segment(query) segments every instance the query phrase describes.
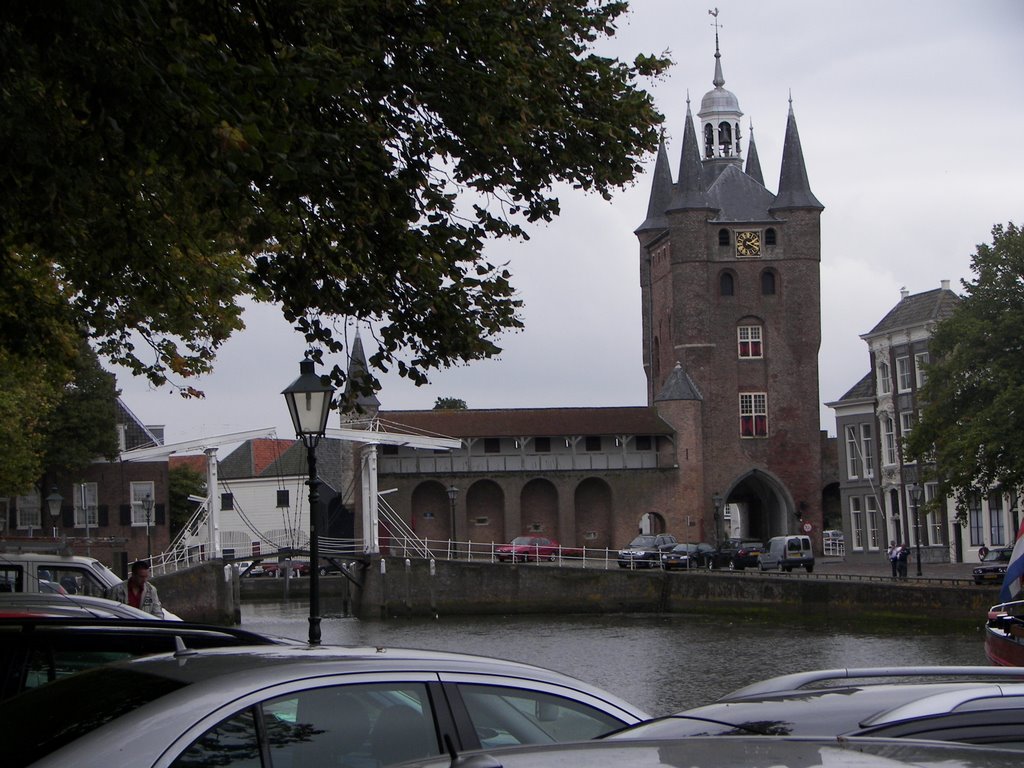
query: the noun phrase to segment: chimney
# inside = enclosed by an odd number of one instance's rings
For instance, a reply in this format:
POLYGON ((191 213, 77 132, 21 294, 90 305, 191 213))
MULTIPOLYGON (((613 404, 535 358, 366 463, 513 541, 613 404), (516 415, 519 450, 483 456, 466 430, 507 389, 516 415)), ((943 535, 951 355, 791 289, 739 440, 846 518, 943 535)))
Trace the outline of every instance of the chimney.
POLYGON ((909 290, 904 286, 905 287, 901 287, 900 291, 901 299, 906 299, 909 295, 909 290))
POLYGON ((940 285, 942 290, 950 290, 950 279, 944 279, 940 281, 940 285))

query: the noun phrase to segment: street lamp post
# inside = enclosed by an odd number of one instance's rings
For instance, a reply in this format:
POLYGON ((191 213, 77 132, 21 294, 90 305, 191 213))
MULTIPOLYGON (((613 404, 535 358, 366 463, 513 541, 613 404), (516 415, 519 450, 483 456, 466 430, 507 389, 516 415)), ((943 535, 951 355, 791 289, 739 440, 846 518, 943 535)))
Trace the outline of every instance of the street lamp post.
POLYGON ((320 615, 320 577, 317 520, 319 512, 319 483, 316 466, 316 448, 326 429, 333 398, 334 388, 324 384, 314 372, 314 363, 306 358, 300 364, 300 376, 283 391, 296 434, 306 447, 309 476, 308 484, 309 488, 310 586, 309 644, 319 645, 321 640, 320 615))
POLYGON ((152 565, 152 552, 151 529, 151 517, 153 506, 153 499, 148 492, 141 502, 145 513, 147 544, 147 561, 152 565))
POLYGON ((450 484, 447 490, 447 494, 450 502, 450 532, 449 530, 450 541, 455 541, 455 508, 459 490, 454 484, 450 484))
POLYGON ((59 492, 56 486, 53 486, 51 492, 45 499, 48 507, 48 511, 51 519, 53 538, 57 539, 57 528, 59 520, 63 498, 59 492))
POLYGON ((918 577, 922 576, 921 553, 921 533, 919 511, 921 496, 921 486, 916 482, 910 485, 909 490, 914 517, 915 535, 916 563, 916 574, 918 577))

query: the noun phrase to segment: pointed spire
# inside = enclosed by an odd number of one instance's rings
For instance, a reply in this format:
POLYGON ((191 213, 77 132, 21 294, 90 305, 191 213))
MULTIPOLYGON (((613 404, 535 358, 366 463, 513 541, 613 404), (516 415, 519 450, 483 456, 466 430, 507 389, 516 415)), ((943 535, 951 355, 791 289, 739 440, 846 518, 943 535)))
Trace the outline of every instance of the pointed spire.
POLYGON ((366 394, 353 392, 356 386, 355 382, 361 382, 368 373, 368 366, 360 335, 357 329, 350 353, 345 394, 345 401, 356 404, 360 412, 365 413, 371 410, 375 412, 379 408, 380 402, 374 393, 366 394))
POLYGON ((769 210, 792 208, 804 208, 821 210, 825 207, 818 201, 810 189, 794 112, 790 94, 788 119, 784 142, 783 154, 778 193, 774 202, 769 210))
POLYGON ((764 187, 764 181, 761 169, 754 139, 754 134, 751 120, 749 127, 748 152, 745 173, 764 187))
POLYGON ((673 183, 663 131, 660 141, 655 165, 653 173, 652 185, 646 217, 643 223, 636 229, 635 233, 665 228, 669 225, 665 215, 671 201, 673 183))
POLYGON ((680 162, 679 178, 676 187, 676 193, 671 206, 671 210, 709 208, 703 177, 703 171, 699 146, 693 124, 693 119, 688 98, 680 162))
POLYGON ((715 73, 714 76, 713 83, 716 88, 721 88, 725 83, 725 81, 721 64, 721 56, 719 48, 719 37, 716 25, 715 73))

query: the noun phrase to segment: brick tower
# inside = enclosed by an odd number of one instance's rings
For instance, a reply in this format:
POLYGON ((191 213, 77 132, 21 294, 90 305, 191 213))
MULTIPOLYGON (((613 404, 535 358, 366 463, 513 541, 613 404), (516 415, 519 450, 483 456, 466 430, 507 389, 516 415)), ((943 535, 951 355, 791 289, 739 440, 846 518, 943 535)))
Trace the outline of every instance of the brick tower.
MULTIPOLYGON (((682 370, 694 384, 700 398, 701 476, 695 489, 707 529, 717 539, 733 536, 760 538, 795 532, 820 533, 822 519, 818 371, 820 336, 820 217, 823 207, 810 190, 791 99, 777 195, 765 188, 751 128, 744 168, 739 99, 725 88, 717 32, 713 88, 701 100, 698 135, 688 103, 677 179, 674 183, 664 142, 659 149, 646 219, 635 232, 639 240, 644 362, 649 400, 670 424, 682 412, 666 407, 666 383, 682 370)), ((693 424, 673 424, 679 434, 693 431, 693 424)))

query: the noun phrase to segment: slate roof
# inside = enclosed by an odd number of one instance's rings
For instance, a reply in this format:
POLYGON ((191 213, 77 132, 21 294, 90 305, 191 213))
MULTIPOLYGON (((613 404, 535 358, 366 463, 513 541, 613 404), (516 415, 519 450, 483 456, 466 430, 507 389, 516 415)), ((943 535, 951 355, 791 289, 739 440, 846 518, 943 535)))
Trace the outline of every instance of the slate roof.
POLYGON ((667 378, 662 390, 655 396, 655 401, 684 400, 691 400, 702 401, 703 398, 696 384, 678 362, 667 378))
POLYGON ((829 406, 839 405, 848 402, 867 400, 874 398, 874 389, 871 372, 869 372, 862 377, 859 381, 837 400, 831 403, 825 403, 829 406))
POLYGON ((556 437, 574 435, 613 435, 628 434, 651 435, 671 435, 675 432, 650 406, 631 407, 449 410, 381 411, 377 416, 388 430, 457 438, 502 437, 556 437))
POLYGON ((961 299, 958 295, 948 288, 940 288, 917 294, 905 296, 896 306, 892 308, 870 332, 860 335, 863 340, 874 336, 925 325, 932 322, 937 322, 950 316, 961 299))
POLYGON ((125 443, 125 450, 131 450, 158 446, 163 444, 163 427, 150 428, 143 424, 127 406, 119 396, 116 401, 116 411, 115 419, 117 424, 124 425, 125 443))
MULTIPOLYGON (((318 479, 335 491, 342 490, 342 465, 343 459, 342 440, 327 438, 322 438, 316 449, 318 479)), ((307 450, 301 441, 295 440, 277 459, 260 472, 257 476, 263 478, 306 476, 309 472, 307 450)))
POLYGON ((722 169, 718 176, 707 192, 708 199, 711 206, 720 209, 713 222, 739 222, 772 221, 777 219, 768 211, 776 198, 767 189, 734 165, 728 165, 722 169))

